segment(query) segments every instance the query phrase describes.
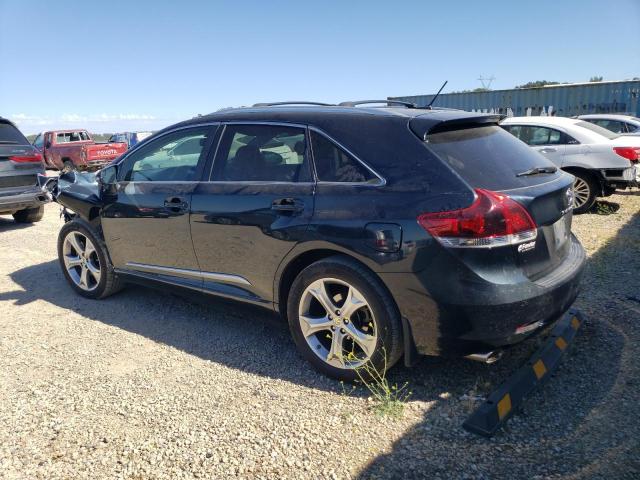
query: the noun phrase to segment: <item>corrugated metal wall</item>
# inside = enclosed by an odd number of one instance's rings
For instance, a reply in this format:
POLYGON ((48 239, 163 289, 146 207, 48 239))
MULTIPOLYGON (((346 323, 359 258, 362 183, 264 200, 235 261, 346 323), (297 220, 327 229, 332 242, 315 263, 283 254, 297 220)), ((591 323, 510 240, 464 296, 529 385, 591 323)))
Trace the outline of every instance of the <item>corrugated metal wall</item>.
MULTIPOLYGON (((506 114, 509 107, 515 116, 525 116, 529 108, 532 115, 539 115, 542 111, 549 112, 550 106, 557 116, 571 116, 589 113, 623 113, 640 116, 640 81, 606 82, 598 82, 583 84, 571 84, 559 86, 525 89, 496 90, 485 92, 474 92, 441 94, 433 106, 454 108, 471 111, 492 111, 506 114)), ((388 98, 412 102, 420 106, 427 105, 434 96, 425 95, 394 97, 388 98)))

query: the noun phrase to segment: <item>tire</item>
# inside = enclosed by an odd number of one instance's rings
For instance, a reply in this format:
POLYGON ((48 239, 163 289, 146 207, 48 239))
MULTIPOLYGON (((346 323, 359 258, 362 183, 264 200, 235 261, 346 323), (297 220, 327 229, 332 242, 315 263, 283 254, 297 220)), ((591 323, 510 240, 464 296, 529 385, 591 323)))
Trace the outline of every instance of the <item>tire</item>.
POLYGON ((591 174, 581 171, 572 171, 571 174, 575 176, 574 185, 575 204, 574 213, 577 214, 582 214, 590 210, 595 203, 598 189, 598 183, 591 174))
POLYGON ((59 233, 57 246, 60 266, 67 281, 77 293, 87 298, 98 299, 105 298, 117 292, 122 288, 123 284, 115 272, 109 258, 106 246, 90 225, 81 219, 74 219, 63 226, 59 233))
POLYGON ((315 262, 303 270, 293 282, 287 301, 287 316, 292 337, 301 355, 323 374, 344 381, 366 380, 376 373, 382 373, 392 367, 402 355, 402 330, 399 312, 390 294, 372 272, 345 256, 337 255, 315 262), (326 292, 324 299, 333 311, 331 315, 326 312, 330 309, 323 306, 318 297, 320 291, 326 292), (337 344, 343 352, 335 356, 338 349, 337 344))
POLYGON ((63 163, 63 167, 61 171, 64 173, 69 173, 67 172, 75 171, 76 169, 75 165, 69 160, 65 160, 63 163))
POLYGON ((14 219, 18 223, 34 223, 39 221, 43 218, 44 212, 44 207, 45 206, 41 205, 37 207, 20 210, 12 214, 14 219))

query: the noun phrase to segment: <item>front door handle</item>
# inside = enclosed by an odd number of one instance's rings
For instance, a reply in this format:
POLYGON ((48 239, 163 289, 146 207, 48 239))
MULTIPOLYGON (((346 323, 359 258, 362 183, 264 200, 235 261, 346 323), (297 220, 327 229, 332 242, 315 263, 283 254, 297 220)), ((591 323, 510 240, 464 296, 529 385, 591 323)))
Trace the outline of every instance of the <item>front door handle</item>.
POLYGON ((555 148, 547 147, 549 148, 544 148, 539 151, 542 153, 553 153, 557 151, 555 148))
POLYGON ((168 210, 175 213, 179 213, 184 212, 188 210, 189 205, 184 198, 176 196, 172 196, 165 199, 164 203, 164 207, 168 210))
POLYGON ((302 201, 292 198, 284 198, 282 199, 274 200, 272 203, 271 209, 280 212, 285 213, 289 213, 293 214, 298 213, 304 210, 304 204, 302 201))

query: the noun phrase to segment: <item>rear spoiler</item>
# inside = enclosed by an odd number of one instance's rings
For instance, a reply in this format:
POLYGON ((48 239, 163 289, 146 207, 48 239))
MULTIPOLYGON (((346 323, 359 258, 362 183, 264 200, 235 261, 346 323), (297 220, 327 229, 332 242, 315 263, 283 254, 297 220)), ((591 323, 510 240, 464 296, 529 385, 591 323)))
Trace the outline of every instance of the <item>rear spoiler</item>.
POLYGON ((424 141, 429 134, 453 130, 456 130, 491 125, 496 125, 505 118, 505 115, 487 114, 481 114, 457 111, 437 111, 414 117, 409 120, 409 127, 412 132, 424 141))

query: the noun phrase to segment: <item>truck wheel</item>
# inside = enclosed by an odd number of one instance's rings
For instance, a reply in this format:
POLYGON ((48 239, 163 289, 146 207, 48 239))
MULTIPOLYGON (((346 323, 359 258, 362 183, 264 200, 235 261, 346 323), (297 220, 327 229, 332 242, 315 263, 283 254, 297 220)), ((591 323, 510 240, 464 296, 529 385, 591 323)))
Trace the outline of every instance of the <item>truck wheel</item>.
POLYGON ((300 353, 319 371, 334 378, 347 381, 368 380, 381 374, 395 364, 402 354, 402 332, 399 312, 392 298, 375 275, 359 264, 346 257, 337 255, 316 262, 304 269, 294 281, 288 296, 287 315, 292 336, 300 353))
POLYGON ((69 160, 65 160, 63 163, 62 173, 67 173, 76 170, 75 165, 69 160))
POLYGON ((116 274, 110 261, 106 246, 100 237, 95 233, 90 225, 80 219, 74 219, 63 226, 58 237, 58 250, 59 262, 64 275, 71 287, 79 294, 87 298, 100 299, 110 296, 122 288, 122 281, 116 274))
POLYGON ((22 210, 15 212, 13 215, 14 220, 18 223, 34 223, 39 221, 43 218, 44 212, 44 206, 40 205, 42 206, 22 210))
POLYGON ((597 183, 591 175, 585 172, 580 171, 576 172, 570 172, 575 176, 574 185, 574 193, 575 197, 574 202, 574 214, 581 214, 589 211, 595 202, 598 188, 597 183))

